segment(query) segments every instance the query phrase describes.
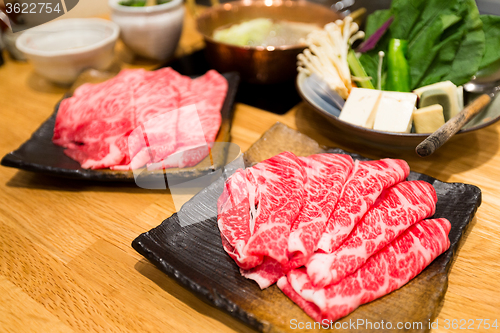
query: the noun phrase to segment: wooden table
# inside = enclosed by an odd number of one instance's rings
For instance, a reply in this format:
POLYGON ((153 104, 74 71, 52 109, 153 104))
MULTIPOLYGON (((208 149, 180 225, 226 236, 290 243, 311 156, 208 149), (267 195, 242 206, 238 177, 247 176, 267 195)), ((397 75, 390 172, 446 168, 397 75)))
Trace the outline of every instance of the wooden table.
MULTIPOLYGON (((89 331, 132 332, 253 332, 249 328, 222 312, 206 304, 158 270, 130 247, 131 241, 138 235, 156 226, 175 211, 171 196, 165 191, 144 190, 130 185, 91 183, 61 179, 0 167, 0 332, 85 332, 89 331)), ((442 326, 444 319, 500 319, 500 223, 498 217, 500 202, 500 172, 499 125, 493 125, 476 133, 458 138, 427 159, 420 159, 413 154, 378 151, 360 146, 350 146, 346 149, 374 158, 395 157, 406 159, 413 170, 428 174, 443 181, 471 183, 483 190, 483 202, 452 269, 445 301, 438 318, 442 326)), ((30 64, 14 62, 7 58, 4 66, 0 68, 0 156, 18 148, 53 111, 53 107, 62 96, 66 89, 51 85, 35 74, 30 64)), ((341 138, 305 105, 300 104, 285 115, 279 116, 238 103, 232 129, 232 141, 245 150, 278 120, 297 129, 326 145, 343 147, 341 138)), ((192 21, 188 17, 178 52, 182 54, 202 46, 200 37, 195 33, 192 21)), ((152 68, 157 64, 141 61, 122 66, 152 68)), ((120 59, 125 59, 123 52, 119 51, 120 59)))

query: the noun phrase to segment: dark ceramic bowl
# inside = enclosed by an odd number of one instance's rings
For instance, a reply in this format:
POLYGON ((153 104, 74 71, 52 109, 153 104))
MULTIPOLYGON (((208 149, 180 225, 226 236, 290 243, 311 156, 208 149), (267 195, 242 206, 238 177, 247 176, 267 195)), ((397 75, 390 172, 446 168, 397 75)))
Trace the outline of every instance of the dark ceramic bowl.
MULTIPOLYGON (((365 128, 348 123, 341 120, 336 116, 321 106, 321 102, 316 95, 311 94, 309 89, 305 88, 306 82, 306 74, 300 73, 297 77, 296 85, 297 89, 303 100, 307 102, 314 110, 326 118, 336 130, 342 131, 346 137, 353 140, 370 146, 397 149, 413 149, 426 138, 430 134, 426 134, 408 133, 410 134, 384 132, 365 128)), ((488 126, 500 120, 500 98, 497 96, 493 102, 483 111, 474 118, 456 134, 462 135, 488 126)))

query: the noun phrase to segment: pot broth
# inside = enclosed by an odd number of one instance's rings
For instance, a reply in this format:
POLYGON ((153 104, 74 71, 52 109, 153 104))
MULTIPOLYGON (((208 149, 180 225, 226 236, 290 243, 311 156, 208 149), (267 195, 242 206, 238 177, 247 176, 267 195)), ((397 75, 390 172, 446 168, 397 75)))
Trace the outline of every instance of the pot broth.
POLYGON ((215 30, 213 36, 214 40, 221 42, 241 46, 260 46, 264 47, 271 46, 276 47, 303 44, 303 41, 310 32, 321 28, 314 24, 288 21, 282 20, 276 21, 266 18, 258 18, 229 26, 221 27, 215 30))

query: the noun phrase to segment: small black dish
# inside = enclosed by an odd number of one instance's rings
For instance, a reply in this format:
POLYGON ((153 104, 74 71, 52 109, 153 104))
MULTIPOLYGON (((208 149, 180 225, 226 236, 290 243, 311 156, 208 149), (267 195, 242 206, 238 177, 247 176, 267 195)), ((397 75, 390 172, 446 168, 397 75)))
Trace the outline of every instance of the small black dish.
MULTIPOLYGON (((135 182, 133 171, 116 171, 108 169, 91 170, 81 168, 79 163, 64 154, 64 148, 54 144, 52 140, 55 122, 59 104, 57 104, 54 112, 33 134, 31 138, 14 151, 7 154, 1 161, 1 165, 25 170, 69 178, 100 181, 135 182)), ((239 83, 239 73, 232 72, 223 74, 228 82, 228 88, 227 95, 221 110, 222 120, 220 129, 215 142, 229 142, 235 98, 239 83)), ((167 169, 165 173, 171 179, 179 180, 196 178, 213 171, 213 167, 202 162, 195 166, 181 169, 177 168, 167 169)), ((162 170, 156 171, 142 172, 139 177, 146 177, 153 181, 157 178, 164 179, 165 175, 162 170)))

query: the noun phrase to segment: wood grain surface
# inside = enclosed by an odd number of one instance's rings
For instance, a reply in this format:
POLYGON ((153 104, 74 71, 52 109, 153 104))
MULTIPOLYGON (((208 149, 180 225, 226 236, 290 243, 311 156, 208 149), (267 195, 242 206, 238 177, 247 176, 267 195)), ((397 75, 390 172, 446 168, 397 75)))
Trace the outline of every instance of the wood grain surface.
MULTIPOLYGON (((176 211, 169 191, 144 190, 130 185, 93 183, 54 178, 0 166, 0 332, 253 332, 250 328, 203 302, 169 278, 140 256, 130 245, 135 236, 150 229, 176 211)), ((285 115, 279 116, 238 103, 232 130, 232 141, 245 150, 278 120, 297 129, 324 145, 340 147, 372 158, 395 157, 406 159, 413 170, 427 174, 443 181, 471 183, 483 190, 483 200, 464 245, 460 249, 450 275, 448 292, 438 318, 440 327, 433 332, 461 331, 444 328, 446 319, 479 319, 500 320, 500 223, 498 219, 500 204, 500 175, 499 124, 451 140, 429 158, 421 159, 412 152, 393 152, 348 145, 345 138, 305 105, 300 104, 285 115)), ((52 112, 53 107, 65 92, 64 88, 52 86, 34 73, 30 64, 14 62, 7 57, 5 66, 0 67, 0 156, 18 148, 52 112)), ((192 20, 187 19, 177 55, 188 53, 202 46, 200 37, 194 32, 192 20)), ((118 58, 125 67, 152 68, 158 64, 139 59, 132 60, 119 46, 118 58)), ((495 329, 485 330, 483 325, 478 331, 491 332, 495 329)))
POLYGON ((460 112, 455 116, 449 120, 443 125, 419 144, 415 150, 418 155, 422 157, 426 157, 431 155, 445 143, 463 127, 470 120, 477 114, 483 110, 491 101, 491 97, 484 93, 468 105, 460 112))

